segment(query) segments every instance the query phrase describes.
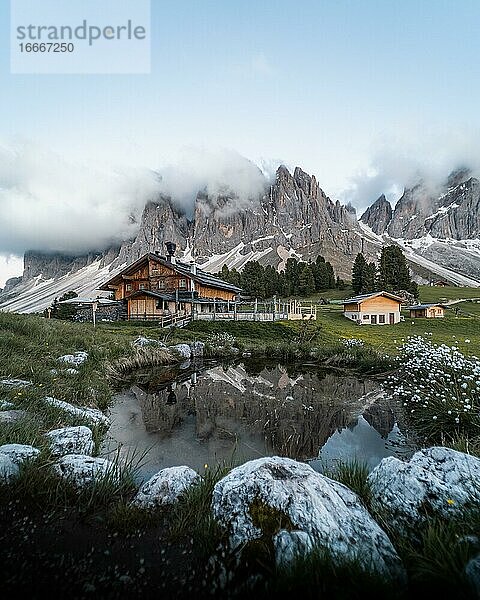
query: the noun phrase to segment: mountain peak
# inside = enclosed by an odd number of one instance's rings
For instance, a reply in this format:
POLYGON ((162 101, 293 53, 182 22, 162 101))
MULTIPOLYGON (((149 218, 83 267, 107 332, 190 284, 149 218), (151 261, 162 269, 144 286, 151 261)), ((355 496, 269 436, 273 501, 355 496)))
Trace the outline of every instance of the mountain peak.
POLYGON ((383 193, 361 216, 360 220, 371 228, 374 233, 381 235, 386 231, 391 220, 393 211, 390 203, 383 193))

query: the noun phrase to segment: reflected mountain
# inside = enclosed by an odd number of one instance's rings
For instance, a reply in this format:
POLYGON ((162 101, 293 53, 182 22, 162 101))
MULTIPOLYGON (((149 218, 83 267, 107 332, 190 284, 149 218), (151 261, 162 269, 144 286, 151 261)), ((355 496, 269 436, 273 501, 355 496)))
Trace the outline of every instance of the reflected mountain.
MULTIPOLYGON (((258 365, 254 372, 250 365, 241 364, 217 365, 182 369, 161 368, 139 377, 129 391, 121 394, 112 410, 113 425, 110 432, 115 442, 127 447, 152 448, 147 459, 153 471, 166 466, 186 464, 198 469, 222 460, 240 462, 262 456, 276 454, 303 460, 319 457, 319 449, 329 444, 335 448, 335 435, 346 431, 357 432, 360 417, 362 426, 370 427, 384 444, 397 419, 392 408, 382 403, 383 394, 377 382, 370 380, 297 365, 293 368, 274 363, 258 365)), ((372 452, 373 445, 355 438, 359 451, 372 452)), ((374 453, 378 460, 392 452, 386 449, 374 453)))

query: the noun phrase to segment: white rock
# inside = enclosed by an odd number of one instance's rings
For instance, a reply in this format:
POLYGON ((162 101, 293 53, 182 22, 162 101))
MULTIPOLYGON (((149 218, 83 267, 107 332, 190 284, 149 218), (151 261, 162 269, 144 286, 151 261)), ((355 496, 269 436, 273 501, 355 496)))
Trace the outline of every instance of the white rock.
POLYGON ((73 366, 77 367, 81 365, 86 361, 88 357, 88 352, 80 351, 73 354, 60 356, 57 360, 60 362, 62 362, 73 365, 73 366))
POLYGON ((370 474, 368 479, 372 492, 372 508, 383 515, 395 526, 407 530, 424 521, 426 512, 432 512, 448 518, 460 512, 467 503, 480 503, 480 459, 445 447, 432 447, 415 453, 409 462, 403 462, 393 457, 384 458, 370 474))
POLYGON ((291 531, 281 530, 273 538, 276 561, 278 565, 286 565, 290 563, 300 556, 303 556, 311 552, 315 545, 310 535, 302 531, 291 531))
POLYGON ((16 477, 19 473, 19 466, 6 454, 0 453, 0 482, 9 482, 16 477))
POLYGON ((4 400, 0 400, 0 411, 8 410, 9 409, 14 407, 14 404, 11 402, 4 400))
POLYGON ((8 410, 6 411, 0 411, 0 423, 13 423, 27 416, 27 412, 23 410, 8 410))
POLYGON ((81 425, 76 427, 66 427, 50 431, 45 435, 49 439, 51 452, 54 457, 58 457, 70 454, 74 454, 91 455, 94 449, 94 445, 92 431, 87 427, 81 425))
POLYGON ((171 350, 177 353, 181 358, 186 359, 190 359, 192 354, 191 347, 187 344, 178 344, 171 347, 171 350))
POLYGON ((166 468, 158 472, 143 484, 133 500, 133 504, 141 508, 152 508, 175 503, 184 492, 192 485, 199 480, 199 475, 192 469, 186 466, 179 466, 166 468))
POLYGON ((194 358, 198 358, 203 357, 204 353, 205 344, 203 342, 199 341, 195 341, 190 344, 191 356, 194 358))
POLYGON ((78 407, 64 401, 56 399, 52 397, 45 398, 45 402, 51 406, 58 408, 73 415, 87 420, 95 425, 103 425, 109 427, 110 425, 110 419, 99 410, 97 409, 82 407, 78 407))
POLYGON ((11 388, 18 388, 27 387, 33 384, 32 383, 32 382, 20 379, 10 378, 11 379, 6 379, 0 380, 0 385, 11 388))
POLYGON ((224 478, 215 485, 212 501, 213 516, 229 531, 231 547, 235 548, 262 536, 262 532, 252 521, 250 506, 254 501, 258 501, 282 512, 293 524, 295 532, 278 534, 274 541, 279 560, 284 561, 294 556, 296 551, 308 551, 312 543, 329 551, 332 557, 340 562, 357 559, 363 567, 400 580, 404 580, 404 572, 401 561, 385 532, 379 527, 354 493, 345 486, 314 471, 309 465, 281 457, 267 457, 251 461, 234 469, 224 478), (297 534, 302 531, 306 536, 297 534))
POLYGON ((112 479, 112 481, 117 481, 119 475, 117 467, 113 462, 103 458, 94 458, 90 456, 78 454, 70 454, 59 459, 53 466, 55 473, 62 478, 66 479, 76 487, 80 488, 107 477, 112 479))
POLYGON ((137 337, 131 344, 135 347, 140 347, 153 346, 166 347, 166 344, 158 340, 153 339, 142 336, 137 337))
POLYGON ((25 462, 36 458, 40 454, 40 450, 30 445, 16 444, 7 444, 0 446, 0 453, 8 456, 16 465, 20 465, 25 462))

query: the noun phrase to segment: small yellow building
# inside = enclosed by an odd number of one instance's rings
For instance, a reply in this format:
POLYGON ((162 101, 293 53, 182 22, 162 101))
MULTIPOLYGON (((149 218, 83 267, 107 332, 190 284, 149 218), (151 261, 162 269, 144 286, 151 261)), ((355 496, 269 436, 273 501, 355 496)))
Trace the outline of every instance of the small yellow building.
POLYGON ((393 294, 382 291, 374 293, 361 295, 351 298, 345 300, 343 312, 344 316, 360 325, 391 325, 400 322, 401 318, 400 312, 403 299, 393 294))
POLYGON ((438 304, 420 304, 418 305, 407 307, 410 312, 410 318, 441 318, 445 316, 445 306, 438 304))

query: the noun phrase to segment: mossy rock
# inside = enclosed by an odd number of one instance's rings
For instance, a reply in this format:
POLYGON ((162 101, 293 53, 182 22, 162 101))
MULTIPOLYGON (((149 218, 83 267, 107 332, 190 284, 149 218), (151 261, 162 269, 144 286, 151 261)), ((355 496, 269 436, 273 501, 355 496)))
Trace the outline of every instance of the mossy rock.
POLYGON ((253 524, 262 531, 264 537, 272 538, 276 534, 282 529, 290 531, 294 530, 295 527, 290 518, 285 513, 278 509, 270 506, 261 500, 257 498, 252 501, 249 507, 249 511, 253 524))

